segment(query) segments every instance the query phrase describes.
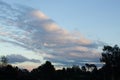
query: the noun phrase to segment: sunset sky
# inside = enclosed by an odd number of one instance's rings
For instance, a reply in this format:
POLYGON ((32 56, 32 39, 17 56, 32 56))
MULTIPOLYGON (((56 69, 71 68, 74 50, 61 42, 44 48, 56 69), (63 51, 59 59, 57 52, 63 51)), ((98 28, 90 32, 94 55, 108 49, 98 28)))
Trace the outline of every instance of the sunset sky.
POLYGON ((78 65, 82 65, 86 63, 86 62, 93 63, 98 65, 101 64, 97 62, 99 62, 100 54, 104 45, 113 45, 118 44, 119 46, 120 40, 120 36, 119 38, 120 30, 120 0, 0 0, 0 56, 5 55, 9 59, 9 63, 19 66, 19 67, 31 69, 34 68, 43 63, 47 60, 51 61, 56 67, 67 66, 73 65, 74 64, 78 65))

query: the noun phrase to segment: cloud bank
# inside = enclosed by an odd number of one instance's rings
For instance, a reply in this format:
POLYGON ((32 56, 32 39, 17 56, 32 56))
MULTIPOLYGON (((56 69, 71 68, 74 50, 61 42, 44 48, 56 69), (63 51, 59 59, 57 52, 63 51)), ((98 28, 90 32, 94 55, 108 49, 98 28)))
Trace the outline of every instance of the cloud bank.
POLYGON ((9 63, 18 63, 27 62, 31 62, 40 63, 40 61, 36 59, 30 59, 21 55, 11 54, 12 55, 7 55, 6 58, 8 59, 9 63))
MULTIPOLYGON (((63 29, 59 26, 51 19, 45 15, 45 14, 38 10, 34 9, 30 7, 24 6, 20 6, 20 5, 15 7, 8 4, 4 2, 0 1, 0 41, 5 42, 7 42, 15 45, 20 46, 27 49, 27 50, 31 50, 34 51, 40 55, 38 56, 42 56, 44 60, 54 60, 54 62, 64 63, 62 64, 72 61, 75 63, 79 61, 81 61, 81 59, 94 59, 97 57, 99 57, 99 53, 96 51, 99 46, 103 45, 103 43, 98 41, 93 41, 88 39, 83 36, 78 32, 70 32, 64 29, 63 29)), ((25 59, 26 61, 26 58, 22 59, 24 60, 25 59)), ((10 55, 9 57, 11 57, 10 55)), ((17 57, 16 55, 15 57, 17 57)))

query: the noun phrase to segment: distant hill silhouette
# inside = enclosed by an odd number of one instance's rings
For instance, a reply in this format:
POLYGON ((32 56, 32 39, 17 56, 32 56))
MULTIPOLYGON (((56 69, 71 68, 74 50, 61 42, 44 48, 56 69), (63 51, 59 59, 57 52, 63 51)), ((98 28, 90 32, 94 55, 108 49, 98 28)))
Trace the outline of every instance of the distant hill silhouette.
POLYGON ((45 63, 41 65, 37 68, 33 69, 30 73, 27 69, 21 69, 17 67, 14 67, 8 64, 7 63, 7 59, 4 57, 2 57, 1 62, 2 60, 0 67, 0 80, 120 80, 120 49, 116 44, 114 47, 108 46, 104 46, 102 54, 102 58, 101 56, 100 61, 106 63, 99 69, 97 68, 95 64, 90 64, 86 63, 85 65, 81 67, 74 65, 73 67, 69 68, 64 68, 60 70, 55 70, 54 66, 50 61, 46 61, 45 63))

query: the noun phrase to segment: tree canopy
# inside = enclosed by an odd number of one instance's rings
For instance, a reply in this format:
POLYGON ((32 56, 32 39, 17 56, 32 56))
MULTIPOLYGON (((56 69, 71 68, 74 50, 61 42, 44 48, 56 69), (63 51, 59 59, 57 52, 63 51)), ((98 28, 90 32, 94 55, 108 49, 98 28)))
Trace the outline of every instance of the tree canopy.
POLYGON ((100 61, 105 63, 105 64, 110 66, 113 67, 120 67, 120 49, 116 44, 115 46, 111 47, 113 46, 104 46, 102 54, 102 59, 101 57, 100 61))

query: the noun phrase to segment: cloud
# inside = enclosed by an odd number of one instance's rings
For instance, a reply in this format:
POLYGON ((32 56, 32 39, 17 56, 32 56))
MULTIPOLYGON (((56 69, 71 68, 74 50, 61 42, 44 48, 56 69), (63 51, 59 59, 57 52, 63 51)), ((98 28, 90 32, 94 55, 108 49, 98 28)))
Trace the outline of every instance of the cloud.
MULTIPOLYGON (((68 61, 75 60, 77 61, 76 58, 78 59, 82 58, 87 59, 87 58, 91 59, 94 58, 99 57, 100 53, 95 50, 97 50, 99 46, 103 45, 105 43, 98 41, 93 41, 86 38, 78 32, 75 32, 73 33, 61 28, 61 27, 57 25, 54 21, 45 15, 45 14, 38 10, 34 9, 30 7, 22 6, 19 5, 19 6, 14 7, 4 2, 1 2, 0 0, 0 15, 1 13, 0 20, 0 39, 4 41, 5 42, 9 42, 9 43, 23 47, 29 50, 35 51, 37 53, 45 59, 50 59, 48 60, 54 59, 55 61, 62 60, 68 61)), ((22 58, 26 59, 26 58, 21 56, 22 58)), ((13 56, 8 56, 11 57, 13 56)), ((16 55, 15 57, 17 57, 16 55)))
POLYGON ((40 63, 40 60, 34 59, 28 59, 28 58, 21 55, 12 54, 10 55, 5 56, 8 58, 9 63, 17 63, 30 62, 40 63))

